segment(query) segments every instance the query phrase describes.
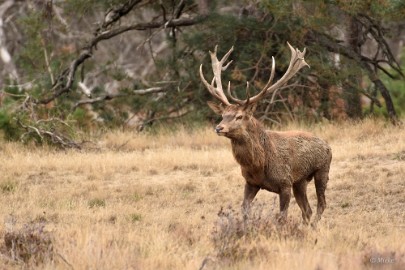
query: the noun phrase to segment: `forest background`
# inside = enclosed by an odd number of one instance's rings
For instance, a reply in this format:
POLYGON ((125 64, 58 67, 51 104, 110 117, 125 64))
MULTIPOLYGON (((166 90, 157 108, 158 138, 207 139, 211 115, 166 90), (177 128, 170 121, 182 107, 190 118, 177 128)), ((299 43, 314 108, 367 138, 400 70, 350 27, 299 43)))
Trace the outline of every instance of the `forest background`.
POLYGON ((201 83, 198 73, 199 65, 204 63, 204 73, 210 74, 208 51, 219 45, 219 55, 223 54, 232 46, 236 47, 231 57, 233 63, 224 75, 223 81, 231 81, 235 96, 244 97, 246 82, 250 83, 252 91, 259 91, 266 83, 270 72, 272 55, 276 60, 276 80, 285 72, 290 57, 286 41, 301 49, 307 48, 306 59, 310 67, 301 71, 288 85, 260 104, 256 115, 268 125, 279 126, 292 121, 310 123, 359 119, 370 116, 383 117, 397 125, 405 107, 404 58, 403 47, 405 36, 405 2, 394 0, 366 1, 210 1, 206 0, 132 1, 115 0, 89 1, 66 0, 32 1, 5 0, 0 7, 0 128, 6 139, 52 143, 64 147, 78 147, 84 133, 104 131, 108 129, 141 130, 157 130, 153 127, 175 127, 178 123, 191 127, 213 123, 219 119, 206 107, 206 102, 212 98, 201 83))

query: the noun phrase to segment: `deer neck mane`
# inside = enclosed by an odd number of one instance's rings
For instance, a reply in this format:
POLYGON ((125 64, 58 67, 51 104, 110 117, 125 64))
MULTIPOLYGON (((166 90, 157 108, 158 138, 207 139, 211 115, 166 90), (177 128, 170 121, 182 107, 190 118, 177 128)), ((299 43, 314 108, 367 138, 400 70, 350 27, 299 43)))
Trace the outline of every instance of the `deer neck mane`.
POLYGON ((242 167, 255 169, 258 168, 263 168, 265 164, 266 154, 266 146, 269 142, 269 138, 263 125, 256 119, 252 117, 247 126, 245 131, 241 134, 235 138, 231 138, 232 150, 233 154, 236 160, 242 167))

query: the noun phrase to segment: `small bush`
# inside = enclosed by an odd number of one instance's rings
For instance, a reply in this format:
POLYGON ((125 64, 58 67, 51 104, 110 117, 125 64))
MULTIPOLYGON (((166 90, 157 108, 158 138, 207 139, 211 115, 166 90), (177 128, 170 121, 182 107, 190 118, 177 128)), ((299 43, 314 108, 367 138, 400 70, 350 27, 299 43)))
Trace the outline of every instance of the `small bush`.
POLYGON ((276 215, 267 214, 263 214, 263 205, 253 209, 246 220, 241 217, 240 211, 235 211, 230 207, 224 210, 222 207, 218 214, 218 219, 212 233, 212 239, 218 259, 228 261, 236 261, 246 259, 252 259, 258 255, 267 253, 266 248, 255 243, 261 237, 269 238, 273 237, 278 238, 296 238, 301 239, 306 236, 306 230, 301 223, 290 218, 283 222, 279 222, 276 215))
POLYGON ((54 255, 54 250, 53 241, 50 233, 44 230, 45 223, 33 223, 24 225, 20 230, 6 232, 3 238, 3 242, 0 246, 0 253, 8 257, 12 261, 29 265, 38 265, 45 262, 53 260, 54 255))
POLYGON ((3 110, 0 110, 0 130, 3 134, 5 139, 8 140, 18 140, 18 139, 21 134, 20 130, 17 126, 15 121, 13 119, 13 115, 5 109, 1 109, 3 110))

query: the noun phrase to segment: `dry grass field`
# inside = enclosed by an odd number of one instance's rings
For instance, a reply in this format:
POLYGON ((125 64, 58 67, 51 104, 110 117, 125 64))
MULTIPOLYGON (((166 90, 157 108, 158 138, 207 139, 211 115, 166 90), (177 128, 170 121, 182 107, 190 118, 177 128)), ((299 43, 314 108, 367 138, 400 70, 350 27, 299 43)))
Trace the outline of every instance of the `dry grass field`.
MULTIPOLYGON (((366 120, 359 123, 326 124, 301 127, 293 124, 282 129, 306 129, 327 140, 333 149, 333 159, 326 197, 328 204, 321 221, 316 228, 301 225, 301 213, 293 198, 290 206, 289 219, 286 225, 277 224, 274 217, 278 210, 277 195, 261 190, 255 200, 252 218, 245 224, 241 223, 240 206, 242 201, 244 181, 230 151, 230 141, 217 135, 209 128, 191 132, 181 128, 174 134, 149 135, 117 132, 107 134, 99 138, 97 147, 81 151, 60 151, 44 148, 31 148, 11 143, 0 142, 0 269, 227 269, 405 269, 405 129, 375 120, 366 120)), ((308 189, 312 209, 316 210, 315 183, 311 182, 308 189)))

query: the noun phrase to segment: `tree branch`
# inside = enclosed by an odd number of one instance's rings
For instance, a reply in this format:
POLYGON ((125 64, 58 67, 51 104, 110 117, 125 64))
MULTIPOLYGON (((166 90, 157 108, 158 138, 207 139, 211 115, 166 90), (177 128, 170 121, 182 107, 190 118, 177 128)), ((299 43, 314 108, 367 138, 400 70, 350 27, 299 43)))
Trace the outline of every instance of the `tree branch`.
POLYGON ((134 90, 130 93, 124 93, 108 94, 94 98, 81 100, 77 102, 76 103, 73 108, 73 111, 78 107, 85 104, 92 104, 109 100, 116 98, 137 95, 144 95, 153 93, 157 93, 166 91, 166 88, 162 87, 153 87, 151 88, 135 90, 134 90))
POLYGON ((111 25, 122 17, 128 14, 134 6, 140 2, 139 0, 129 0, 118 8, 114 9, 112 14, 109 18, 105 18, 102 27, 97 28, 95 32, 95 37, 89 41, 88 41, 86 45, 82 47, 81 52, 78 57, 71 62, 70 66, 61 73, 53 86, 55 90, 53 93, 48 96, 36 101, 37 104, 47 104, 55 99, 71 90, 77 68, 87 60, 93 56, 93 49, 96 49, 97 44, 103 40, 107 40, 126 32, 134 30, 140 31, 163 27, 173 27, 188 26, 196 24, 202 21, 207 16, 202 16, 198 15, 194 17, 171 19, 167 21, 153 21, 145 23, 138 23, 125 26, 121 26, 105 31, 101 31, 111 25))
MULTIPOLYGON (((380 23, 379 23, 372 18, 365 14, 359 14, 355 19, 366 28, 364 35, 370 34, 378 44, 378 52, 380 48, 384 56, 388 59, 387 64, 398 73, 401 77, 405 78, 405 76, 403 73, 399 64, 396 60, 387 42, 384 37, 383 29, 380 23)), ((379 64, 378 66, 378 61, 375 61, 373 64, 378 68, 385 72, 379 64)))
POLYGON ((129 1, 118 6, 110 9, 106 12, 103 23, 102 24, 99 28, 97 28, 94 34, 96 36, 102 31, 106 29, 116 22, 122 17, 126 15, 138 4, 143 0, 129 0, 129 1))

